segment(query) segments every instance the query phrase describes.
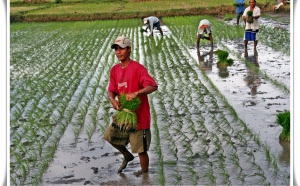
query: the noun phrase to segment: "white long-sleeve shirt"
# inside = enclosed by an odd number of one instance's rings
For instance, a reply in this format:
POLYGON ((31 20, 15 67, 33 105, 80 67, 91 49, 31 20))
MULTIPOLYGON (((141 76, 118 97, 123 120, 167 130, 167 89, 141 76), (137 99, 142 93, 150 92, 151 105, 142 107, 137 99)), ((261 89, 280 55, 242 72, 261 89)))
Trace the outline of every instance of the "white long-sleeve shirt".
POLYGON ((159 22, 159 19, 158 18, 154 16, 149 16, 151 17, 147 17, 148 21, 148 25, 147 25, 150 30, 150 33, 152 33, 154 26, 153 25, 158 22, 159 22))

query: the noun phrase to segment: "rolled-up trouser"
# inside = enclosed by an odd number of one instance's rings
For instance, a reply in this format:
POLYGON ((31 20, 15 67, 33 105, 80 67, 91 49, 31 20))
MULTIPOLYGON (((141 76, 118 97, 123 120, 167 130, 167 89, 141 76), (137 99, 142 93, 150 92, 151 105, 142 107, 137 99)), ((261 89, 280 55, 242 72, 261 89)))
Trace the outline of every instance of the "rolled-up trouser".
POLYGON ((132 153, 139 153, 143 152, 148 151, 150 146, 151 140, 151 133, 150 129, 140 130, 136 130, 128 131, 120 130, 116 124, 112 123, 107 129, 104 134, 104 139, 108 141, 109 143, 117 145, 122 145, 127 146, 129 142, 130 144, 132 153))

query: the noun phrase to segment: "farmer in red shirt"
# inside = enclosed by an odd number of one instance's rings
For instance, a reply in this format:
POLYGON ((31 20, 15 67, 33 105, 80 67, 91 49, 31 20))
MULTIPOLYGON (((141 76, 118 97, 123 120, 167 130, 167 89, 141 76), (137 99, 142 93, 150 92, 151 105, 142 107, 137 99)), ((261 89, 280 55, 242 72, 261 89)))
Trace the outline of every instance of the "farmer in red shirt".
POLYGON ((136 130, 124 132, 114 125, 114 122, 109 126, 104 135, 104 139, 121 152, 124 156, 123 162, 118 171, 119 172, 126 168, 128 162, 133 160, 134 156, 127 150, 126 145, 130 142, 131 149, 132 153, 138 153, 140 161, 141 169, 137 174, 145 173, 148 172, 149 162, 148 152, 151 140, 150 121, 150 108, 147 95, 157 90, 157 85, 154 79, 149 74, 146 68, 139 63, 130 59, 131 47, 131 40, 123 36, 119 36, 112 45, 111 48, 115 50, 115 54, 120 62, 112 67, 110 73, 110 77, 108 89, 108 93, 109 99, 115 110, 120 110, 121 106, 119 102, 116 98, 120 98, 120 94, 125 94, 127 102, 137 97, 140 99, 141 103, 135 112, 137 116, 138 125, 136 130))

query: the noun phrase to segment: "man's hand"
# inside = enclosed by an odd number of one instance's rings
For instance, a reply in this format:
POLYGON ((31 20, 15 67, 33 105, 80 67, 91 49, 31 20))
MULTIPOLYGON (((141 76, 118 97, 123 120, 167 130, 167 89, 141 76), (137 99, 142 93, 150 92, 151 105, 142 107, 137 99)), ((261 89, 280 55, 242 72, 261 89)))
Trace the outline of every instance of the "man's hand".
POLYGON ((120 110, 119 102, 116 100, 112 98, 110 98, 110 101, 112 105, 115 110, 120 110))
POLYGON ((136 97, 137 97, 138 93, 139 92, 136 92, 132 93, 126 94, 126 100, 129 101, 130 101, 136 97))
POLYGON ((119 101, 118 101, 115 99, 116 95, 115 93, 108 91, 108 97, 114 109, 119 110, 120 109, 120 105, 119 101))

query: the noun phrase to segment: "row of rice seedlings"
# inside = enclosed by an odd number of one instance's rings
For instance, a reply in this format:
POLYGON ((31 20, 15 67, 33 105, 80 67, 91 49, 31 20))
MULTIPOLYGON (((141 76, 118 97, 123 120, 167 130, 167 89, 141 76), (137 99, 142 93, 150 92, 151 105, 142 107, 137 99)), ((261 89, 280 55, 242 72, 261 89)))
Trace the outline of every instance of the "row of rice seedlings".
MULTIPOLYGON (((41 144, 39 144, 39 154, 41 154, 41 144)), ((48 132, 48 134, 50 133, 46 130, 44 131, 48 132)), ((43 127, 42 129, 44 129, 43 127)), ((63 128, 64 128, 64 127, 63 126, 63 128)), ((53 151, 52 150, 52 152, 53 152, 53 151)))
MULTIPOLYGON (((26 92, 28 93, 28 91, 23 91, 26 92)), ((39 86, 41 84, 40 82, 39 86)), ((49 88, 50 88, 50 87, 49 86, 49 88)))
POLYGON ((159 176, 160 185, 165 185, 166 179, 165 181, 164 164, 164 156, 163 158, 161 143, 160 138, 160 131, 158 127, 157 116, 157 114, 152 100, 152 96, 149 96, 150 98, 151 118, 152 116, 152 125, 154 129, 154 136, 155 144, 156 148, 155 148, 158 158, 159 165, 158 166, 159 176))
POLYGON ((31 116, 30 115, 30 117, 31 117, 31 116))
POLYGON ((273 28, 262 25, 260 27, 260 33, 259 37, 261 42, 266 45, 270 47, 274 50, 276 51, 280 51, 285 54, 290 54, 290 33, 287 31, 283 29, 279 28, 273 28), (280 45, 277 44, 280 43, 280 45))
MULTIPOLYGON (((185 136, 185 139, 188 139, 188 137, 187 137, 183 134, 178 136, 182 137, 180 136, 185 136)), ((177 130, 178 133, 180 130, 177 130)), ((183 124, 179 125, 182 126, 182 125, 183 124)), ((181 121, 181 123, 182 123, 182 122, 181 121)))
MULTIPOLYGON (((166 127, 162 127, 160 131, 162 131, 162 133, 167 134, 168 137, 162 139, 166 139, 161 143, 168 142, 172 142, 173 145, 171 147, 173 148, 168 148, 171 153, 171 155, 172 153, 177 160, 177 156, 176 149, 177 149, 174 142, 173 141, 171 135, 170 137, 169 129, 166 127), (169 140, 171 141, 167 141, 167 139, 169 140)), ((152 75, 156 76, 164 73, 157 71, 157 67, 161 65, 156 65, 158 63, 153 63, 153 62, 151 63, 146 63, 150 65, 148 65, 149 70, 152 74, 152 75), (158 72, 160 73, 155 73, 155 71, 158 72), (156 67, 154 67, 155 64, 156 67)), ((157 61, 160 59, 155 59, 155 55, 149 55, 145 58, 149 60, 144 60, 147 61, 157 61)), ((152 41, 144 48, 149 47, 155 47, 152 45, 155 45, 155 41, 152 41)), ((164 118, 166 119, 168 114, 166 110, 164 113, 164 118)), ((163 106, 160 107, 163 108, 165 107, 162 102, 160 102, 158 103, 163 106)), ((161 62, 164 64, 166 64, 166 61, 164 60, 161 62)), ((168 92, 166 96, 169 96, 168 92)), ((155 78, 159 80, 161 79, 157 78, 155 78)), ((171 97, 170 99, 172 100, 173 98, 171 97)), ((163 91, 161 90, 159 89, 159 91, 163 91)), ((162 101, 165 99, 161 99, 162 101)), ((164 85, 163 83, 162 85, 164 85)), ((166 146, 168 146, 167 144, 166 146)), ((160 89, 160 86, 159 87, 160 89)))
MULTIPOLYGON (((108 68, 104 71, 95 71, 94 75, 97 80, 91 85, 90 83, 90 86, 94 88, 93 94, 92 92, 94 102, 92 104, 96 106, 91 106, 92 112, 91 110, 92 125, 88 125, 86 126, 86 130, 88 137, 88 142, 90 142, 92 136, 96 130, 97 122, 98 118, 100 118, 101 116, 98 115, 98 109, 96 105, 100 105, 106 98, 106 102, 108 102, 106 92, 106 87, 103 85, 101 86, 97 95, 95 95, 96 88, 99 84, 101 85, 101 81, 103 81, 103 78, 100 82, 100 76, 104 76, 105 78, 104 82, 108 82, 108 78, 107 74, 109 74, 108 68)), ((113 60, 109 57, 111 57, 110 52, 102 56, 100 60, 103 61, 101 64, 110 66, 113 64, 113 60)), ((100 125, 104 133, 104 130, 109 123, 109 113, 103 115, 102 118, 104 119, 105 126, 100 125)), ((107 48, 109 44, 108 42, 105 44, 107 48)), ((109 109, 104 109, 105 110, 109 111, 107 110, 109 109)), ((112 37, 110 36, 109 36, 107 37, 112 37)))
MULTIPOLYGON (((89 75, 88 73, 89 77, 86 83, 89 87, 85 87, 86 91, 87 92, 91 89, 93 89, 91 93, 87 93, 86 93, 85 97, 81 102, 81 108, 83 109, 79 109, 79 112, 81 117, 76 120, 77 123, 80 123, 80 127, 73 129, 76 131, 75 134, 75 139, 77 138, 79 134, 82 130, 84 123, 89 122, 86 117, 91 103, 95 96, 96 87, 100 84, 100 77, 98 76, 108 74, 108 71, 101 71, 101 73, 100 74, 96 73, 97 67, 99 65, 98 63, 94 63, 94 67, 92 67, 92 71, 89 71, 89 75), (96 75, 99 77, 97 81, 92 86, 90 83, 90 79, 91 78, 96 75)), ((105 53, 105 48, 108 48, 108 46, 111 42, 110 43, 108 39, 102 47, 99 52, 103 54, 100 58, 99 60, 102 61, 101 65, 107 65, 109 61, 108 60, 109 55, 112 53, 108 52, 105 53)), ((94 123, 93 127, 89 127, 87 131, 89 142, 92 136, 92 135, 95 131, 96 127, 96 122, 97 114, 96 110, 94 110, 93 115, 94 120, 93 124, 94 123)), ((101 94, 102 98, 106 91, 104 91, 105 87, 103 85, 101 89, 102 90, 101 94)), ((109 120, 107 119, 106 118, 107 125, 109 120)), ((98 99, 97 104, 101 101, 98 99)), ((106 37, 112 37, 110 36, 112 35, 108 36, 106 37)), ((104 81, 107 82, 107 80, 104 81)), ((110 117, 105 117, 108 118, 110 117)))
MULTIPOLYGON (((167 126, 169 125, 164 125, 167 127, 161 127, 160 131, 161 131, 162 134, 164 134, 162 138, 163 139, 162 144, 167 144, 163 146, 169 147, 167 149, 169 149, 170 153, 174 155, 173 157, 177 159, 178 159, 177 154, 177 147, 176 147, 174 142, 172 139, 172 133, 170 136, 170 130, 167 126), (172 145, 170 147, 170 143, 174 145, 172 145), (168 144, 165 143, 168 142, 168 144)), ((166 111, 161 111, 158 113, 164 113, 164 118, 167 118, 167 112, 163 103, 163 102, 160 101, 158 104, 162 105, 159 107, 162 108, 166 111)), ((178 176, 178 174, 171 175, 175 177, 178 183, 181 179, 181 176, 178 176)), ((150 72, 153 68, 155 71, 156 67, 153 67, 153 65, 149 63, 149 67, 148 65, 150 72)), ((168 92, 164 92, 164 96, 168 97, 174 95, 169 94, 168 92)), ((149 60, 156 60, 155 57, 149 57, 149 60)), ((168 159, 172 160, 172 157, 167 157, 166 162, 167 164, 168 160, 168 159)), ((154 63, 154 65, 158 66, 162 66, 157 63, 154 63)), ((178 135, 179 137, 183 137, 183 135, 179 134, 178 135)), ((154 75, 159 74, 162 72, 156 71, 159 72, 154 75)), ((185 136, 184 138, 187 140, 189 139, 185 136)), ((166 149, 165 148, 164 152, 168 151, 166 149)), ((162 63, 165 63, 165 61, 162 61, 162 63)), ((159 99, 162 100, 164 100, 164 98, 159 99)), ((182 127, 182 123, 181 121, 181 125, 182 127)), ((180 132, 180 130, 177 131, 180 132)), ((159 91, 161 91, 160 89, 159 91)), ((172 97, 171 99, 173 99, 172 97)), ((166 121, 168 121, 167 119, 166 121)), ((175 123, 174 124, 175 126, 175 123)))

